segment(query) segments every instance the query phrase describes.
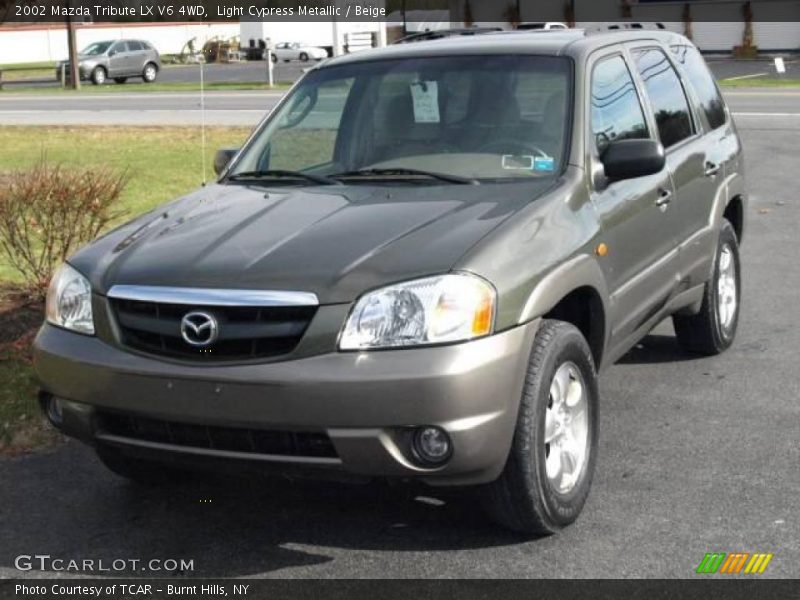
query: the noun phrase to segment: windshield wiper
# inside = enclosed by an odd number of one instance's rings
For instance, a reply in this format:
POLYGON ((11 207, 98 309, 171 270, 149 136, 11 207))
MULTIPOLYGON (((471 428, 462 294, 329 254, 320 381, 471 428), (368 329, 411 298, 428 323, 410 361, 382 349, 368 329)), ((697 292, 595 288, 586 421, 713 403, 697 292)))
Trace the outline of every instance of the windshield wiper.
POLYGON ((332 178, 296 171, 275 169, 271 170, 249 171, 231 174, 226 178, 229 181, 267 180, 272 179, 299 179, 321 185, 341 185, 341 183, 332 178))
POLYGON ((395 176, 401 176, 422 177, 454 184, 478 185, 480 183, 476 179, 409 168, 394 167, 392 168, 372 168, 356 170, 334 174, 329 176, 329 178, 336 179, 363 178, 383 178, 395 176))

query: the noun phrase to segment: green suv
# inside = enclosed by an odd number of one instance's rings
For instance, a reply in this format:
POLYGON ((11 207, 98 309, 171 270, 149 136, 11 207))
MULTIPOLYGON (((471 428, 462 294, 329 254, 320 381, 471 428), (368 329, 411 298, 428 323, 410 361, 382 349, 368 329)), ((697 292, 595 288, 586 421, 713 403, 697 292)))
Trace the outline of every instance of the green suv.
POLYGON ((576 519, 588 495, 597 456, 599 397, 596 377, 666 317, 672 317, 680 346, 699 353, 720 354, 735 340, 740 303, 740 248, 746 204, 741 144, 728 110, 699 52, 686 38, 664 31, 574 32, 494 33, 405 44, 334 59, 310 69, 239 149, 217 154, 218 181, 133 220, 78 252, 55 275, 49 292, 46 321, 35 342, 35 358, 44 410, 57 428, 94 446, 107 467, 136 481, 169 478, 176 469, 238 465, 270 471, 413 480, 436 486, 464 486, 477 493, 498 523, 536 535, 555 531, 576 519))

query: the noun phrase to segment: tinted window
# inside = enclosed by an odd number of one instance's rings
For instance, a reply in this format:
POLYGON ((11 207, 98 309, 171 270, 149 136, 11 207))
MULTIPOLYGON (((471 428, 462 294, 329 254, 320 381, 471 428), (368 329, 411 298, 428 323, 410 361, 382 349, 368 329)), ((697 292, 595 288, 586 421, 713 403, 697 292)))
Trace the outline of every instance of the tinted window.
POLYGON ((648 49, 634 52, 637 68, 645 84, 646 90, 655 115, 661 141, 665 148, 672 146, 692 135, 693 131, 689 107, 679 77, 669 61, 665 53, 658 49, 648 49))
POLYGON ((112 43, 113 42, 98 42, 90 45, 81 51, 80 54, 85 55, 99 55, 104 53, 108 50, 112 43))
POLYGON ((117 42, 112 46, 111 50, 112 52, 121 53, 127 52, 127 46, 125 42, 117 42))
POLYGON ((128 49, 131 51, 139 51, 143 50, 143 47, 141 43, 136 41, 131 41, 127 42, 128 45, 128 49))
POLYGON ((724 104, 714 80, 699 51, 693 47, 683 45, 671 47, 676 59, 682 67, 685 74, 701 103, 703 110, 712 129, 716 129, 724 124, 726 120, 726 116, 724 104))
POLYGON ((633 80, 622 57, 617 56, 603 61, 595 66, 592 77, 591 100, 591 124, 598 150, 602 152, 608 143, 615 140, 645 138, 649 137, 644 114, 638 98, 633 80))

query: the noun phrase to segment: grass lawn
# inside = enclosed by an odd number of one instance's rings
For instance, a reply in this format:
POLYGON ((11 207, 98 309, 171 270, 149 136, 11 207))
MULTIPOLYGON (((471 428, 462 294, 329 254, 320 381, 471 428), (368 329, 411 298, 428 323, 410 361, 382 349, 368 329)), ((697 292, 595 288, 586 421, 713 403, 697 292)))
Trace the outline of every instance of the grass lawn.
MULTIPOLYGON (((0 172, 30 167, 44 156, 48 161, 68 165, 108 165, 129 172, 131 179, 122 196, 122 207, 128 211, 126 219, 146 211, 155 206, 199 187, 202 182, 201 133, 198 128, 178 127, 127 128, 123 127, 0 127, 0 172)), ((245 128, 207 128, 206 174, 209 180, 213 180, 213 155, 219 147, 238 147, 250 131, 245 128)), ((0 257, 0 281, 16 281, 17 277, 4 258, 0 257)))
POLYGON ((41 62, 17 64, 0 64, 0 69, 3 73, 2 78, 4 82, 28 79, 54 78, 55 62, 46 62, 41 62))
POLYGON ((730 79, 723 79, 719 81, 720 87, 731 88, 735 88, 739 87, 750 88, 764 87, 775 88, 795 88, 800 87, 800 79, 790 79, 768 78, 730 79))
POLYGON ((0 380, 3 384, 0 388, 0 454, 14 454, 31 450, 51 443, 58 439, 58 435, 46 421, 41 413, 36 393, 36 383, 32 367, 25 361, 13 358, 0 361, 0 380))
MULTIPOLYGON (((236 147, 243 142, 250 130, 243 128, 208 128, 207 133, 208 149, 204 159, 201 155, 201 134, 198 128, 166 128, 76 127, 72 128, 32 127, 0 127, 0 172, 30 167, 44 156, 50 161, 70 165, 109 165, 118 169, 128 169, 131 179, 121 198, 122 207, 128 211, 126 219, 199 187, 202 181, 202 160, 206 162, 208 179, 214 178, 212 161, 215 150, 220 147, 236 147)), ((0 386, 0 454, 13 454, 52 444, 59 439, 50 426, 45 423, 39 410, 33 371, 27 356, 28 337, 19 338, 17 351, 8 346, 23 332, 41 323, 41 313, 20 308, 4 291, 20 278, 0 256, 0 386)))
POLYGON ((26 451, 52 443, 59 437, 42 416, 36 393, 36 384, 30 359, 29 349, 34 330, 42 321, 42 308, 20 298, 6 285, 0 284, 0 383, 0 454, 13 454, 26 451))

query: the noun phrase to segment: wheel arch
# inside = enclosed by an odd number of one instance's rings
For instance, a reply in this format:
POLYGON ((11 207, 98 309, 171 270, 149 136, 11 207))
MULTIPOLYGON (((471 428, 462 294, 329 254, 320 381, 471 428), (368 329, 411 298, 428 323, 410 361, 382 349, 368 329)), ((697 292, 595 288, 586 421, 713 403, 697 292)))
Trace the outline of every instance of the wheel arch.
POLYGON ((723 217, 730 222, 733 227, 737 237, 738 242, 741 244, 744 231, 744 223, 745 219, 744 214, 744 200, 742 195, 736 195, 729 200, 726 205, 723 212, 723 217))
POLYGON ((585 337, 590 347, 597 368, 599 369, 605 356, 609 329, 608 307, 607 302, 608 294, 605 279, 595 258, 585 254, 576 257, 553 270, 540 280, 531 293, 520 317, 520 323, 539 317, 566 321, 577 327, 585 337))

